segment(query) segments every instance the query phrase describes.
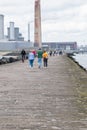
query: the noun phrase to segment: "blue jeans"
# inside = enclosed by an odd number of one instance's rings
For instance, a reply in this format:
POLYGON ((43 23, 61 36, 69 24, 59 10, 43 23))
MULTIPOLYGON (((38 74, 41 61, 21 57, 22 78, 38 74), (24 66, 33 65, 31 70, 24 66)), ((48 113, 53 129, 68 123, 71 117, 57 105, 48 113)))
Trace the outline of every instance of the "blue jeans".
POLYGON ((33 66, 34 59, 30 60, 29 61, 30 67, 34 67, 33 66))
POLYGON ((38 66, 41 67, 42 65, 42 58, 38 58, 38 66))

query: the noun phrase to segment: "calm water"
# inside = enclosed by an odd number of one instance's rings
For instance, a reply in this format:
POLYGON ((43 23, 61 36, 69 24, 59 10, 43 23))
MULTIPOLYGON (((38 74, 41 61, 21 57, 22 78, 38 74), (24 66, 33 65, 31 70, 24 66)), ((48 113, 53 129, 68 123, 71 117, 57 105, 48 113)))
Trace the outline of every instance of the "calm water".
POLYGON ((87 70, 87 53, 83 53, 85 54, 74 54, 76 55, 72 57, 76 60, 74 61, 76 61, 87 70))

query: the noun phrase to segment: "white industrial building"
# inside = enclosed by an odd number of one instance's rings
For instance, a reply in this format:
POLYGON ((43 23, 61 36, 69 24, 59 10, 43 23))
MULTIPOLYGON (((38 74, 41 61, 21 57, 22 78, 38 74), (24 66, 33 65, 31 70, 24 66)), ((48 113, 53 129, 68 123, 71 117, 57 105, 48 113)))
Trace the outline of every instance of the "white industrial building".
POLYGON ((19 32, 19 28, 14 26, 14 22, 10 22, 9 27, 7 29, 8 32, 6 33, 8 33, 5 39, 4 36, 5 38, 4 33, 4 15, 1 14, 0 17, 0 51, 11 51, 24 49, 28 49, 32 47, 33 47, 33 43, 29 41, 24 41, 24 37, 21 36, 23 35, 19 32))
POLYGON ((23 49, 28 49, 32 47, 33 47, 33 43, 32 42, 24 41, 0 41, 0 51, 17 51, 15 50, 19 51, 23 49))
POLYGON ((10 25, 7 29, 7 36, 9 41, 24 41, 24 37, 22 37, 22 35, 19 31, 19 27, 15 27, 14 24, 14 22, 10 22, 10 25))

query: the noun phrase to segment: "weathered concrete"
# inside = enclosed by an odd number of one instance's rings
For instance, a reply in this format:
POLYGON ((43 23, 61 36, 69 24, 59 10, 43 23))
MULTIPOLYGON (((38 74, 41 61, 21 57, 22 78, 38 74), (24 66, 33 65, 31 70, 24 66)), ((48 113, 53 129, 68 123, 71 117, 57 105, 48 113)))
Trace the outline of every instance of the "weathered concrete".
POLYGON ((51 58, 49 58, 49 64, 48 68, 46 68, 38 69, 37 62, 37 58, 33 69, 29 68, 27 59, 24 63, 20 62, 22 61, 9 64, 6 64, 2 66, 0 66, 0 130, 87 130, 87 115, 84 111, 80 110, 79 111, 79 107, 78 92, 76 91, 79 83, 79 77, 87 78, 87 74, 69 59, 65 56, 55 56, 51 58))

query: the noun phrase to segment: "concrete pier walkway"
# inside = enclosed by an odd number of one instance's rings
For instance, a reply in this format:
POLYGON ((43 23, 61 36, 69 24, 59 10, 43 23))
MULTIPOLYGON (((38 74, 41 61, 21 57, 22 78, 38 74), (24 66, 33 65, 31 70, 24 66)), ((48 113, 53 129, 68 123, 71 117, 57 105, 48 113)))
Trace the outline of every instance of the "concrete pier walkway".
POLYGON ((75 88, 78 86, 79 82, 79 76, 81 79, 81 76, 85 77, 85 81, 87 78, 87 74, 82 70, 66 56, 55 56, 53 57, 49 57, 49 63, 48 68, 46 68, 38 69, 37 61, 37 57, 35 60, 34 67, 33 69, 29 68, 27 59, 24 63, 20 62, 22 61, 9 64, 3 65, 0 66, 0 130, 87 130, 87 115, 83 111, 79 109, 79 106, 77 102, 77 93, 75 88))

